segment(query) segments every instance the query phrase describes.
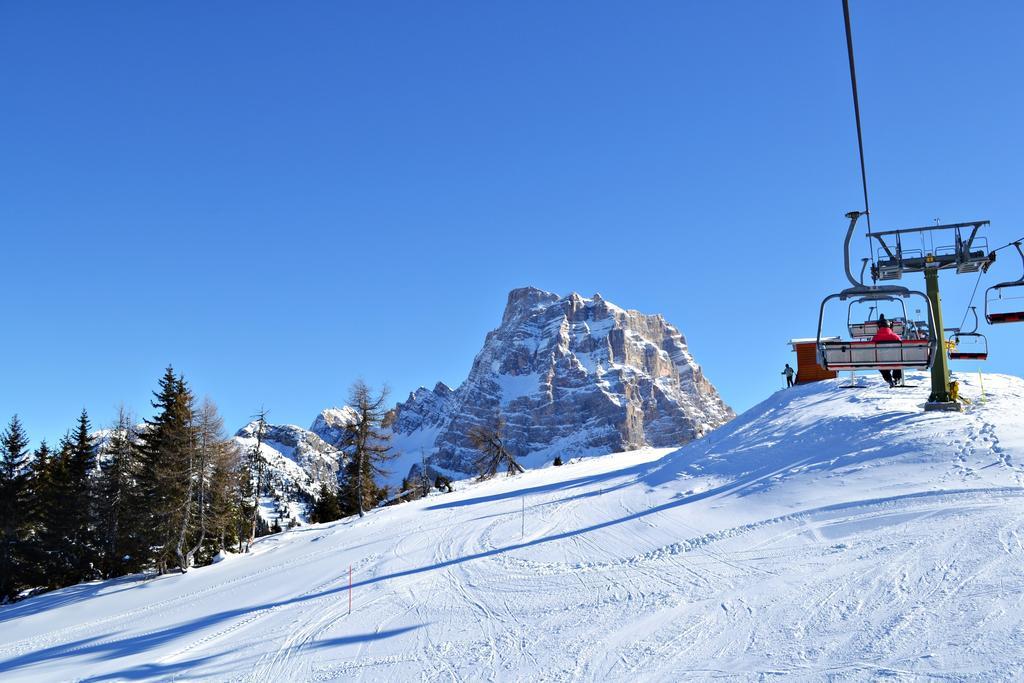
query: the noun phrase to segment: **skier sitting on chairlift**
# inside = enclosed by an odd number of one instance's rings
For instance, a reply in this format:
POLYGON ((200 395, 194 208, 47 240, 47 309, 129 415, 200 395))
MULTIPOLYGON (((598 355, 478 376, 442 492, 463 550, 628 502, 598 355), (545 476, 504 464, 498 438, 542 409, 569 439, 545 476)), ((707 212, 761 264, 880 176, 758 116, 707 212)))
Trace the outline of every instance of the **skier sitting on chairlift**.
MULTIPOLYGON (((878 326, 878 330, 872 339, 872 342, 902 342, 901 337, 892 330, 889 322, 883 315, 879 317, 878 326)), ((880 373, 891 388, 896 386, 903 380, 903 374, 901 369, 881 369, 880 373)))

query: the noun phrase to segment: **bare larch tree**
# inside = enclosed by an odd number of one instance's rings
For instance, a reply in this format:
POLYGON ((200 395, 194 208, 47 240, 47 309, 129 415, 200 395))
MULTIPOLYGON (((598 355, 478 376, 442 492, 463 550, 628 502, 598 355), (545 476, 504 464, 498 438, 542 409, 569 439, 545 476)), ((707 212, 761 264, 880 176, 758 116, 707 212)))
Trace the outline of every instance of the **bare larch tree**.
POLYGON ((506 446, 504 442, 504 434, 505 420, 499 414, 492 423, 472 427, 467 435, 474 448, 480 452, 480 456, 474 461, 481 480, 492 477, 503 467, 509 476, 525 471, 506 446))
POLYGON ((388 475, 382 464, 396 457, 389 444, 390 434, 383 429, 388 412, 386 406, 388 395, 387 386, 375 394, 365 382, 357 380, 350 389, 349 404, 355 412, 355 418, 347 427, 342 446, 349 459, 345 466, 341 492, 341 503, 345 514, 357 513, 362 516, 382 498, 382 492, 376 484, 376 477, 388 475))

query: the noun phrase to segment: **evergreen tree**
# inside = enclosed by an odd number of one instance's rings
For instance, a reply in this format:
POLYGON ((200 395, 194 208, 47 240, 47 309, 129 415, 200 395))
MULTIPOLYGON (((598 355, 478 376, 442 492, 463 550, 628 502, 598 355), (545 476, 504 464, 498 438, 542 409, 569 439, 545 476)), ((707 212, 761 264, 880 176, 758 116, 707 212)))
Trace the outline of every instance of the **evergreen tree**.
POLYGON ((75 582, 78 566, 76 549, 73 544, 76 518, 69 513, 67 502, 72 496, 73 488, 71 480, 69 462, 74 449, 73 440, 67 432, 60 441, 56 452, 46 451, 34 467, 34 477, 38 483, 35 493, 36 505, 36 545, 40 558, 39 567, 43 585, 50 589, 61 587, 75 582))
POLYGON ((255 441, 247 453, 247 493, 251 495, 246 512, 250 515, 250 523, 244 551, 248 552, 254 539, 266 532, 266 526, 259 514, 259 498, 263 494, 265 485, 266 465, 262 452, 262 445, 267 427, 267 410, 261 409, 257 416, 255 436, 255 441))
POLYGON ((344 513, 364 515, 366 510, 375 506, 385 494, 376 484, 376 477, 388 474, 381 465, 396 456, 389 447, 390 434, 383 429, 387 413, 386 404, 388 393, 387 387, 376 394, 360 379, 351 388, 349 402, 356 414, 354 421, 348 425, 342 446, 349 458, 344 468, 340 499, 344 513))
POLYGON ((237 550, 240 553, 245 551, 252 539, 253 520, 258 517, 256 503, 258 499, 255 493, 255 487, 249 462, 249 452, 247 452, 239 476, 239 482, 235 494, 235 501, 233 506, 235 511, 234 518, 235 534, 238 546, 237 550))
POLYGON ((29 540, 31 532, 31 502, 29 484, 28 439, 18 417, 14 415, 0 438, 0 603, 15 599, 31 578, 30 549, 29 540))
MULTIPOLYGON (((206 400, 196 412, 193 395, 183 377, 168 367, 151 401, 156 413, 141 430, 134 428, 131 417, 122 409, 100 459, 90 432, 88 413, 83 410, 73 431, 64 435, 56 452, 43 441, 30 461, 24 432, 16 416, 0 439, 0 602, 15 598, 27 587, 55 588, 100 576, 107 577, 154 568, 164 573, 172 564, 184 572, 196 563, 204 563, 229 544, 271 530, 255 511, 242 505, 244 499, 255 503, 264 485, 246 487, 238 447, 224 435, 222 422, 213 403, 206 400)), ((286 510, 281 513, 273 528, 278 531, 286 510)))
POLYGON ((95 446, 90 436, 90 423, 87 412, 83 409, 69 443, 70 449, 67 454, 67 489, 63 503, 65 514, 69 517, 68 524, 70 532, 69 540, 72 559, 72 582, 96 578, 99 553, 96 524, 95 487, 96 455, 95 446))
POLYGON ((52 473, 53 463, 56 457, 44 439, 34 453, 29 468, 29 475, 31 495, 31 502, 29 512, 31 528, 31 564, 33 569, 31 581, 34 586, 46 586, 51 583, 48 574, 49 564, 49 557, 46 551, 47 530, 45 525, 49 508, 54 504, 52 473))
POLYGON ((557 456, 556 456, 553 462, 553 466, 562 466, 563 462, 560 455, 559 455, 557 456))
POLYGON ((313 523, 321 523, 333 521, 340 519, 343 515, 336 492, 326 484, 321 484, 317 497, 313 503, 310 515, 310 521, 313 523))
POLYGON ((140 464, 138 444, 139 438, 129 414, 122 407, 105 451, 106 458, 101 470, 101 475, 98 487, 97 516, 100 563, 104 576, 111 577, 142 569, 138 558, 145 555, 144 536, 141 532, 145 519, 145 501, 140 497, 136 484, 140 464))
POLYGON ((183 535, 187 530, 191 515, 194 480, 194 462, 193 397, 183 377, 176 375, 169 365, 160 381, 151 404, 156 411, 154 418, 146 421, 140 449, 141 463, 139 482, 142 496, 149 504, 145 529, 147 536, 146 548, 159 573, 165 573, 175 559, 181 566, 182 553, 177 552, 184 547, 183 535))

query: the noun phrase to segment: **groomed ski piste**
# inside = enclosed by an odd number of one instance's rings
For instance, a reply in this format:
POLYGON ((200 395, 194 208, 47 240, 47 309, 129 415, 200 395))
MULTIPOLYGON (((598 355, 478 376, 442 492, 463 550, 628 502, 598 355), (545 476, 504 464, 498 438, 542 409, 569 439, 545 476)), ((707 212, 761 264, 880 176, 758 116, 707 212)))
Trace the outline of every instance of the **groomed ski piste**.
POLYGON ((910 375, 915 388, 889 389, 875 376, 861 378, 863 389, 844 389, 847 378, 783 390, 712 434, 683 448, 616 453, 482 483, 461 482, 459 490, 324 525, 304 527, 260 540, 253 553, 180 575, 79 585, 0 608, 0 680, 457 681, 606 681, 734 679, 743 680, 1022 680, 1024 672, 1024 380, 986 374, 984 403, 977 374, 960 374, 962 393, 974 402, 962 414, 924 413, 928 377, 910 375), (349 566, 352 570, 352 606, 349 614, 349 566))

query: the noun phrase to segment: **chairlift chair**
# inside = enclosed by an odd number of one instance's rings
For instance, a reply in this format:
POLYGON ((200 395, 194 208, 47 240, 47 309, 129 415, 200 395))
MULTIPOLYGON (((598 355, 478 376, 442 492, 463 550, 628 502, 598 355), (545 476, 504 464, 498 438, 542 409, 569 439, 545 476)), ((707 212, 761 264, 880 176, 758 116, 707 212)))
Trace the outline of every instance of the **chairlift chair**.
MULTIPOLYGON (((985 318, 990 325, 1017 322, 1024 322, 1024 274, 1017 280, 1000 283, 988 288, 986 292, 985 307, 985 318)), ((1012 244, 1021 256, 1022 264, 1024 264, 1024 252, 1019 241, 1012 244)))
POLYGON ((856 286, 828 296, 822 302, 820 306, 817 346, 817 361, 824 369, 832 371, 861 370, 930 369, 937 352, 939 337, 935 330, 934 317, 930 302, 924 293, 897 286, 856 286), (846 301, 852 299, 885 301, 895 297, 905 300, 914 297, 920 298, 928 310, 927 335, 922 339, 905 339, 901 341, 841 340, 830 340, 822 338, 825 310, 829 303, 835 300, 846 301))
POLYGON ((846 214, 850 221, 844 245, 844 261, 846 277, 852 286, 839 292, 827 296, 820 305, 817 341, 817 359, 820 366, 829 371, 863 370, 930 369, 939 349, 941 331, 937 331, 931 303, 927 296, 922 292, 895 285, 871 286, 863 284, 863 271, 859 282, 854 276, 850 267, 850 245, 857 220, 862 213, 857 211, 846 214), (906 312, 906 300, 912 297, 920 298, 928 315, 925 338, 883 342, 868 340, 847 341, 828 339, 822 336, 826 306, 834 300, 859 302, 900 300, 906 312))
POLYGON ((958 328, 954 328, 947 342, 949 360, 969 360, 986 361, 988 356, 988 344, 986 336, 978 332, 978 317, 974 306, 970 309, 974 317, 974 328, 969 331, 964 331, 958 328))
POLYGON ((964 333, 960 332, 955 334, 950 337, 949 360, 970 360, 985 361, 988 357, 988 349, 987 338, 983 335, 979 333, 964 333))
POLYGON ((898 335, 902 337, 906 336, 908 318, 905 300, 896 296, 883 299, 867 298, 861 298, 851 301, 848 308, 848 332, 851 337, 857 339, 872 338, 879 331, 879 315, 873 315, 878 309, 877 305, 871 306, 867 320, 863 322, 854 322, 853 315, 855 306, 873 301, 890 301, 898 303, 902 308, 902 316, 888 318, 891 329, 898 335))

